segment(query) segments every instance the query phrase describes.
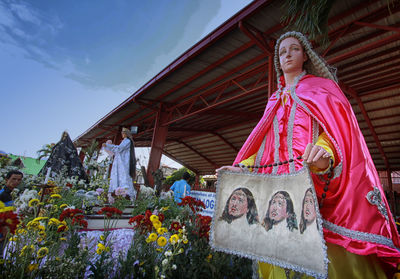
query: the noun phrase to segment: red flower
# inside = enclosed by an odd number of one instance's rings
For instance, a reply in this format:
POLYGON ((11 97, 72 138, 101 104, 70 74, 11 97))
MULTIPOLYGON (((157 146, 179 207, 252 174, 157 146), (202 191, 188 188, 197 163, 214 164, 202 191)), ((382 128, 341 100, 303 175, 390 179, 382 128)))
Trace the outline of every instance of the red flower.
POLYGON ((67 230, 67 226, 63 225, 61 226, 57 229, 57 233, 63 232, 67 230))
POLYGON ((96 213, 100 214, 104 214, 109 218, 111 218, 113 216, 122 215, 123 212, 120 210, 114 207, 104 207, 99 211, 96 213))
POLYGON ((20 222, 18 218, 17 214, 11 211, 8 211, 0 213, 0 227, 8 227, 9 232, 12 234, 14 234, 17 227, 17 226, 20 222))
POLYGON ((67 218, 73 218, 77 215, 81 215, 83 218, 83 211, 79 209, 75 209, 67 208, 69 209, 65 209, 60 215, 59 220, 62 221, 67 218))
POLYGON ((76 219, 78 218, 74 218, 72 221, 72 225, 75 225, 76 224, 86 229, 88 225, 88 222, 82 218, 76 219))
POLYGON ((200 200, 194 198, 190 196, 185 196, 180 203, 178 203, 179 206, 183 206, 188 205, 191 209, 193 213, 195 213, 199 211, 203 208, 205 208, 205 204, 200 200))
POLYGON ((170 230, 180 231, 178 230, 182 228, 182 227, 180 223, 178 222, 172 222, 170 226, 170 230))
POLYGON ((84 216, 82 215, 76 215, 72 220, 72 225, 78 225, 84 228, 87 228, 88 224, 88 223, 85 219, 84 221, 84 216))
POLYGON ((70 188, 72 188, 73 185, 70 183, 66 183, 66 186, 70 188))
POLYGON ((197 215, 196 222, 196 223, 198 230, 199 231, 194 234, 198 234, 201 239, 202 237, 207 239, 208 242, 209 238, 209 234, 212 217, 208 216, 197 215))
MULTIPOLYGON (((151 221, 150 222, 150 217, 153 213, 149 210, 146 210, 145 214, 143 215, 138 215, 131 218, 130 218, 128 223, 133 226, 134 229, 138 229, 140 233, 144 234, 152 231, 153 225, 151 221)), ((158 213, 158 217, 161 223, 165 218, 165 217, 162 213, 158 213)))

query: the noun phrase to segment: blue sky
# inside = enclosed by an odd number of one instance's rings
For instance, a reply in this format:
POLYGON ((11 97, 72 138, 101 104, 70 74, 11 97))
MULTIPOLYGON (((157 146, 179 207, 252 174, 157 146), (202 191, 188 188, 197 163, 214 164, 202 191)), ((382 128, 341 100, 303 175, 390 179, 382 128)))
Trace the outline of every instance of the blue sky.
POLYGON ((45 144, 58 141, 65 129, 73 140, 127 98, 181 54, 249 3, 251 0, 112 0, 84 0, 80 1, 62 0, 48 0, 20 1, 0 0, 0 88, 1 106, 0 113, 1 123, 0 150, 14 154, 36 157, 36 152, 45 144))

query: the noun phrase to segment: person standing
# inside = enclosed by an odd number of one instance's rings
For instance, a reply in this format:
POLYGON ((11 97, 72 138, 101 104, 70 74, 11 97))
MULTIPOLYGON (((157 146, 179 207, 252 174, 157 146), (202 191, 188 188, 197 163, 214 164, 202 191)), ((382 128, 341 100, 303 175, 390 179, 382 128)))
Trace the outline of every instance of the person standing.
POLYGON ((189 180, 190 176, 191 175, 187 172, 184 172, 182 176, 182 179, 178 181, 175 181, 173 185, 171 186, 170 191, 171 189, 174 193, 174 199, 176 203, 180 203, 185 196, 190 195, 190 189, 191 191, 190 185, 186 182, 189 180))
MULTIPOLYGON (((335 72, 312 48, 311 44, 305 36, 299 32, 291 31, 282 35, 276 42, 274 60, 278 83, 278 89, 269 100, 263 116, 246 141, 234 161, 234 166, 223 166, 216 171, 226 169, 238 172, 254 171, 258 173, 279 174, 293 173, 302 169, 305 162, 309 165, 323 221, 324 237, 326 241, 329 262, 328 271, 329 278, 383 278, 394 275, 396 265, 400 262, 400 239, 383 190, 380 180, 350 104, 338 85, 335 72), (266 166, 261 169, 254 166, 266 166), (246 166, 253 166, 250 170, 246 166)), ((286 278, 286 271, 282 268, 265 263, 259 263, 259 275, 265 278, 286 278)))
POLYGON ((136 160, 134 147, 134 143, 131 131, 126 128, 122 128, 121 134, 123 139, 119 145, 115 145, 111 143, 107 142, 102 145, 106 151, 111 151, 114 155, 114 157, 110 176, 110 180, 109 193, 114 193, 117 188, 124 188, 129 196, 131 200, 135 200, 137 192, 134 188, 133 183, 136 176, 136 160))

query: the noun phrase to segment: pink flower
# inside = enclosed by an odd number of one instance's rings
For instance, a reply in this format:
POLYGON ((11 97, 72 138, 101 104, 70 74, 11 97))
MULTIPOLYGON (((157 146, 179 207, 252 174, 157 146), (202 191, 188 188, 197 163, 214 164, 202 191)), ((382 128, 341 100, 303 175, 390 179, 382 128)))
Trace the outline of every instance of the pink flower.
POLYGON ((112 196, 110 192, 108 195, 108 200, 110 204, 114 204, 115 200, 112 196))
POLYGON ((118 196, 120 196, 125 197, 127 194, 127 190, 126 188, 118 187, 115 191, 115 195, 118 196))
POLYGON ((103 188, 99 188, 97 190, 96 188, 96 192, 99 194, 97 195, 101 195, 104 191, 104 189, 103 188))

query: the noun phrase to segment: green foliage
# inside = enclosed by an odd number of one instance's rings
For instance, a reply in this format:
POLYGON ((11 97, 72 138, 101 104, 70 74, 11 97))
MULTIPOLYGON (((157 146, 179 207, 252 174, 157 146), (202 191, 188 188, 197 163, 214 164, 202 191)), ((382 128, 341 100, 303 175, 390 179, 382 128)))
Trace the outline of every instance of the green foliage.
POLYGON ((11 158, 9 157, 4 156, 0 156, 0 168, 4 168, 4 167, 9 165, 11 162, 11 158))
POLYGON ((37 153, 38 154, 37 161, 39 162, 41 159, 46 158, 50 156, 54 146, 56 145, 53 143, 49 144, 47 144, 42 147, 42 149, 38 150, 37 153))
POLYGON ((188 169, 184 167, 182 168, 181 168, 172 173, 171 175, 166 178, 164 183, 167 185, 171 185, 176 181, 182 179, 183 174, 184 172, 188 172, 190 174, 190 178, 189 179, 188 184, 193 185, 195 181, 195 177, 196 177, 195 173, 188 169))
POLYGON ((83 149, 83 153, 84 152, 86 156, 85 160, 87 161, 91 161, 92 159, 97 158, 98 153, 97 151, 99 148, 99 143, 94 139, 93 139, 90 144, 90 145, 83 149))
POLYGON ((295 30, 308 35, 309 39, 317 41, 323 44, 329 42, 328 33, 328 20, 329 14, 335 1, 336 0, 285 0, 282 6, 283 17, 282 18, 282 22, 288 24, 287 29, 290 30, 295 30))

